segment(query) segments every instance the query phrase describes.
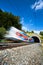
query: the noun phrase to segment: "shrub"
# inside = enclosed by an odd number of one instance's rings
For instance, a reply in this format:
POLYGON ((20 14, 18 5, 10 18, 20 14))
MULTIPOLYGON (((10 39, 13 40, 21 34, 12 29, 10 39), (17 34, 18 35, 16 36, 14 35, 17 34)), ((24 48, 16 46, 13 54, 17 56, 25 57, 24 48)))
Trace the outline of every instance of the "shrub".
POLYGON ((5 32, 6 34, 6 29, 4 27, 0 27, 0 39, 3 39, 4 37, 5 32))

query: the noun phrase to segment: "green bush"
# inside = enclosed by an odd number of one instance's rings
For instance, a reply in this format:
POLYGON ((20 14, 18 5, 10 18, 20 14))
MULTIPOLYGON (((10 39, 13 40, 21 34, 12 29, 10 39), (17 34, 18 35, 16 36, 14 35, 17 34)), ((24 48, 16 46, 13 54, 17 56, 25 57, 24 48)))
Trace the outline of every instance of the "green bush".
POLYGON ((40 34, 41 35, 43 36, 43 31, 41 31, 40 34))
POLYGON ((5 32, 6 34, 6 29, 4 27, 0 27, 0 42, 2 38, 3 40, 4 37, 5 32))

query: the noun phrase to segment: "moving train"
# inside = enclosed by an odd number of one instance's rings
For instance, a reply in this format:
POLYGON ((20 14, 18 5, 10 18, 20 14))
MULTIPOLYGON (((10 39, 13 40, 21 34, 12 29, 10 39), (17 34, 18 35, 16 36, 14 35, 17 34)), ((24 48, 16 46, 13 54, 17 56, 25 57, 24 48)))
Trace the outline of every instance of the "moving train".
MULTIPOLYGON (((11 27, 9 31, 8 30, 8 34, 5 35, 6 38, 14 41, 18 41, 29 42, 33 42, 31 43, 35 42, 34 38, 30 37, 25 33, 21 31, 14 27, 11 27)), ((36 39, 36 41, 37 41, 37 40, 36 39)))

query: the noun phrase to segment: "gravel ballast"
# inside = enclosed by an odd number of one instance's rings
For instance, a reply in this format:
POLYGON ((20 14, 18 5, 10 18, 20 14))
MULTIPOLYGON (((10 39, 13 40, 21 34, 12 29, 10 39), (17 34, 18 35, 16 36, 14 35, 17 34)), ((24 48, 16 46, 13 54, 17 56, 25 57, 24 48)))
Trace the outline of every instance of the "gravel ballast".
POLYGON ((0 65, 43 65, 43 60, 42 51, 40 47, 40 44, 38 43, 34 44, 18 47, 9 49, 1 50, 0 51, 0 65))

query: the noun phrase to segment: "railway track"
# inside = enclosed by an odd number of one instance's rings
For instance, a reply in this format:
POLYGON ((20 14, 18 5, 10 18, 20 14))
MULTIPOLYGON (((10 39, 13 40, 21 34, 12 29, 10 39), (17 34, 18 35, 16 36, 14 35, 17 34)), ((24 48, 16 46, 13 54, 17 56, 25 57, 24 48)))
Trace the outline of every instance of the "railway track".
POLYGON ((0 43, 0 50, 3 50, 8 48, 17 47, 26 45, 33 44, 31 43, 0 43))

